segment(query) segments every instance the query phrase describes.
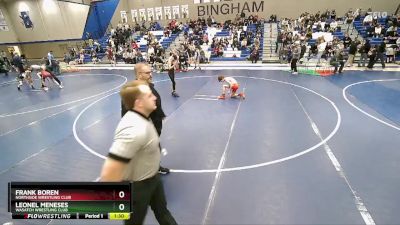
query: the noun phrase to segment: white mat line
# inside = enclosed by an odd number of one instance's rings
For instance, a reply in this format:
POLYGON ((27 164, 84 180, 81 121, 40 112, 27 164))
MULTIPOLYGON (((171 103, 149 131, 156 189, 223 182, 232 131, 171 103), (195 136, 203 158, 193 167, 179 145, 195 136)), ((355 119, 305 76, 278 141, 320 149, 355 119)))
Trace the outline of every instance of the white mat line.
POLYGON ((194 98, 192 99, 199 100, 203 100, 214 101, 218 101, 218 99, 214 98, 194 98))
MULTIPOLYGON (((366 225, 375 225, 374 219, 373 219, 371 215, 368 211, 360 196, 358 196, 356 191, 354 190, 345 174, 344 170, 329 146, 325 141, 323 145, 326 153, 335 169, 339 175, 344 180, 351 192, 353 196, 356 207, 364 221, 366 225)), ((322 142, 323 138, 317 126, 308 113, 301 102, 297 95, 293 91, 293 93, 298 101, 298 102, 306 115, 311 125, 311 126, 315 133, 322 142)))
POLYGON ((195 95, 195 97, 205 97, 216 98, 219 96, 215 95, 195 95))
POLYGON ((207 207, 206 207, 202 221, 202 225, 206 225, 208 223, 209 215, 211 209, 214 205, 214 201, 217 194, 217 190, 219 181, 221 177, 222 169, 224 167, 227 156, 228 151, 231 139, 236 123, 241 106, 241 102, 240 102, 237 108, 231 125, 230 130, 226 144, 217 169, 212 187, 208 198, 207 207))

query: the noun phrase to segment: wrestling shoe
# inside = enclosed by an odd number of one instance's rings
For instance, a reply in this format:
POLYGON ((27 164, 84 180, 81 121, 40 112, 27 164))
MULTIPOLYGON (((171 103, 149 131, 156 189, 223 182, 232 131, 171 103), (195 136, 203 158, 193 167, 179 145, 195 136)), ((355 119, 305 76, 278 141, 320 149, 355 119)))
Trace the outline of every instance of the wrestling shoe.
POLYGON ((174 91, 171 93, 173 97, 181 97, 174 91))
POLYGON ((169 172, 171 171, 167 168, 160 166, 159 169, 158 173, 164 175, 171 173, 169 172))
POLYGON ((218 96, 218 99, 223 100, 225 99, 225 95, 220 95, 222 96, 218 96))

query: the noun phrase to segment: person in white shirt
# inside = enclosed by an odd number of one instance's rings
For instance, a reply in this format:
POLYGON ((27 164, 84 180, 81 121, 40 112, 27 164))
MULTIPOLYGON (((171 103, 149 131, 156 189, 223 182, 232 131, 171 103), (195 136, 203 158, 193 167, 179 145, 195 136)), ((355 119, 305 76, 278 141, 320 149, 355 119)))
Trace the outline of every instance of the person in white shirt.
POLYGON ((318 51, 317 57, 318 61, 317 63, 319 66, 321 58, 326 48, 327 44, 328 43, 324 41, 326 40, 321 39, 321 42, 317 45, 318 51))
POLYGON ((382 32, 382 28, 380 24, 378 24, 375 28, 374 32, 374 36, 376 37, 380 37, 382 32))
POLYGON ((337 28, 338 24, 336 20, 333 19, 330 24, 330 28, 331 32, 335 32, 337 28))
POLYGON ((161 155, 160 152, 160 139, 155 127, 150 118, 150 114, 158 108, 156 102, 157 98, 152 92, 148 84, 144 81, 135 80, 124 85, 121 90, 120 93, 124 107, 129 110, 122 118, 116 129, 113 142, 102 168, 100 178, 101 182, 118 182, 127 181, 132 182, 133 189, 131 193, 132 207, 132 211, 136 213, 123 223, 126 224, 143 224, 149 207, 150 205, 159 224, 166 225, 176 225, 177 223, 167 207, 166 197, 162 181, 158 173, 159 169, 161 155))
POLYGON ((200 63, 200 46, 199 48, 195 48, 194 54, 193 56, 194 68, 195 70, 198 66, 199 70, 201 70, 200 63))
POLYGON ((50 51, 49 53, 48 51, 47 57, 49 64, 49 66, 52 66, 52 61, 54 60, 54 56, 52 51, 50 51))
POLYGON ((222 75, 218 76, 218 82, 223 82, 222 88, 222 92, 221 96, 218 97, 218 99, 222 99, 223 100, 225 99, 227 90, 231 91, 230 92, 230 97, 233 98, 238 98, 244 99, 245 97, 244 93, 242 93, 236 94, 236 93, 239 88, 239 83, 232 77, 226 77, 222 75))
POLYGON ((366 25, 370 25, 372 23, 373 19, 372 14, 369 14, 364 18, 363 23, 364 27, 366 25))

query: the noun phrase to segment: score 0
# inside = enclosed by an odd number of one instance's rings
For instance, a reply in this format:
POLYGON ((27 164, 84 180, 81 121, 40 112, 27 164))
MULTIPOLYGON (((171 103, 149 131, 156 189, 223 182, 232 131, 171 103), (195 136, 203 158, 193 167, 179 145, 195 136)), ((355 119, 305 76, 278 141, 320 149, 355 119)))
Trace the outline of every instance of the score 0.
MULTIPOLYGON (((124 201, 128 200, 129 202, 130 198, 130 194, 126 191, 121 190, 121 191, 118 192, 118 196, 117 196, 116 200, 126 200, 124 201)), ((121 211, 126 211, 128 210, 129 212, 129 203, 128 205, 125 203, 122 203, 118 204, 118 210, 121 211)))
POLYGON ((118 197, 121 199, 124 199, 125 197, 125 192, 123 191, 119 191, 118 197))

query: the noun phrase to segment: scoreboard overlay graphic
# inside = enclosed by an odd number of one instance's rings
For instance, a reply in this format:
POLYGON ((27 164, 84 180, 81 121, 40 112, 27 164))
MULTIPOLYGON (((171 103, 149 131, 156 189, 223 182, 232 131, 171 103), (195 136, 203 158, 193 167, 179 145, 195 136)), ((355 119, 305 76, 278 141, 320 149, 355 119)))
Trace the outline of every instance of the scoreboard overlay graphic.
POLYGON ((10 182, 8 185, 8 210, 11 214, 13 219, 100 219, 123 220, 129 219, 132 214, 131 196, 132 186, 130 182, 10 182))

